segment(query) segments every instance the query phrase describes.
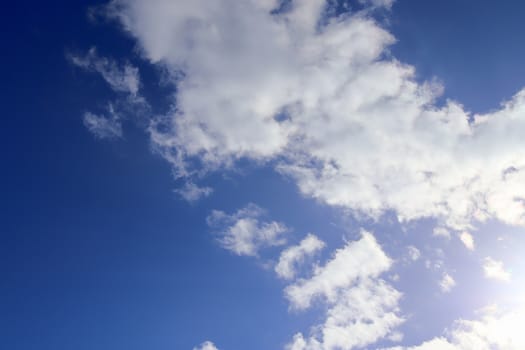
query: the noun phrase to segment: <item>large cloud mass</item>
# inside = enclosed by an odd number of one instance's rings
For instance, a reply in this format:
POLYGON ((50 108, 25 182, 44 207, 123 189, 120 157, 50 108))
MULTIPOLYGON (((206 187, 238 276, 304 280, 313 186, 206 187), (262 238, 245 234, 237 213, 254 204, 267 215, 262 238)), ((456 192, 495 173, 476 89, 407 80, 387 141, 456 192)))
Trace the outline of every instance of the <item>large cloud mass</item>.
MULTIPOLYGON (((387 48, 395 39, 365 12, 329 17, 325 0, 292 1, 289 8, 276 10, 279 1, 261 0, 242 1, 114 0, 106 9, 110 17, 117 18, 128 32, 137 39, 144 56, 152 62, 164 66, 177 86, 176 105, 170 113, 153 121, 150 130, 154 145, 173 165, 178 175, 188 177, 221 167, 228 167, 241 158, 263 161, 278 159, 277 170, 295 179, 302 193, 326 203, 347 208, 375 217, 387 210, 394 210, 402 221, 435 216, 452 229, 465 229, 475 222, 494 217, 509 224, 524 224, 525 172, 524 173, 525 91, 521 92, 490 114, 472 116, 458 103, 451 101, 440 107, 433 102, 442 89, 437 83, 415 83, 413 68, 389 57, 387 48)), ((369 1, 364 3, 372 7, 391 5, 391 1, 369 1)))

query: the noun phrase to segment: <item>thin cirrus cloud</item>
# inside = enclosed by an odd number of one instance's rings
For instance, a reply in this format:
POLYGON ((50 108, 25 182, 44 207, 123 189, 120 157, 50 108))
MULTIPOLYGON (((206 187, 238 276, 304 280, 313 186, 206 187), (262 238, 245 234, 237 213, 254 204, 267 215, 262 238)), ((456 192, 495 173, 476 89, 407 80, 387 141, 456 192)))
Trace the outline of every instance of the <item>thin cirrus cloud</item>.
POLYGON ((109 117, 105 116, 97 115, 87 111, 84 115, 83 120, 85 127, 96 137, 102 139, 114 139, 123 137, 122 127, 120 119, 118 115, 111 112, 114 110, 110 107, 109 109, 110 115, 109 117))
MULTIPOLYGON (((144 58, 162 67, 177 86, 177 108, 161 117, 152 120, 149 132, 155 145, 181 176, 231 167, 241 158, 259 161, 277 160, 276 170, 295 180, 302 193, 334 206, 348 208, 375 218, 388 210, 394 210, 401 222, 430 216, 436 218, 446 227, 460 231, 493 217, 507 224, 525 225, 525 209, 521 203, 525 196, 524 165, 525 143, 521 136, 525 130, 525 91, 519 92, 494 111, 486 114, 472 115, 457 102, 451 100, 439 107, 434 101, 443 88, 434 82, 417 83, 414 78, 414 68, 387 55, 388 46, 396 39, 365 13, 326 19, 327 2, 323 0, 292 1, 289 11, 275 11, 278 1, 253 0, 241 3, 236 1, 176 1, 114 0, 106 8, 106 15, 120 22, 125 30, 137 40, 144 58), (179 79, 181 69, 185 79, 179 79)), ((367 1, 368 6, 389 6, 392 1, 367 1)))
POLYGON ((128 63, 120 64, 113 60, 99 55, 96 48, 92 48, 85 54, 75 54, 69 53, 65 56, 72 64, 86 71, 98 73, 117 95, 115 102, 109 103, 104 114, 99 113, 85 112, 83 118, 84 125, 96 138, 103 139, 118 139, 123 137, 122 119, 127 110, 132 109, 135 114, 140 110, 147 110, 149 106, 143 97, 139 94, 140 84, 140 77, 138 68, 128 63))
POLYGON ((121 65, 110 59, 100 56, 97 52, 96 48, 92 48, 84 55, 70 53, 66 56, 70 62, 79 67, 89 71, 99 73, 103 78, 115 92, 127 93, 135 96, 138 94, 140 85, 140 77, 138 68, 128 64, 121 65))

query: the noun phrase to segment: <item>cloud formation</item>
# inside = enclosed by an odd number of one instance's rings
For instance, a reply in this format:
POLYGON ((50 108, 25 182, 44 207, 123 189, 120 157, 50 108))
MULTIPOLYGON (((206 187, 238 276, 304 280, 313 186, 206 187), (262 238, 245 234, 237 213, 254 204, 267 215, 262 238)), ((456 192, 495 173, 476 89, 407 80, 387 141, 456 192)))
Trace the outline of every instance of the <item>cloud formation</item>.
POLYGON ((280 278, 287 279, 289 280, 294 278, 297 272, 296 270, 297 266, 303 262, 307 257, 313 255, 325 247, 325 243, 316 236, 312 234, 308 234, 298 245, 292 246, 285 249, 281 254, 278 262, 275 267, 275 271, 280 278))
POLYGON ((326 317, 323 324, 313 327, 310 336, 306 337, 301 333, 296 334, 286 349, 293 350, 348 350, 372 344, 389 335, 397 336, 393 331, 405 320, 399 315, 398 304, 402 294, 378 277, 384 272, 388 271, 392 263, 383 251, 371 233, 363 231, 361 240, 347 243, 344 247, 336 251, 332 259, 322 267, 318 267, 312 276, 308 279, 300 279, 285 289, 285 293, 294 309, 305 309, 310 307, 313 301, 318 300, 327 305, 326 317))
POLYGON ((268 222, 259 220, 265 214, 261 208, 253 204, 249 205, 230 215, 218 210, 214 210, 207 218, 208 225, 217 232, 220 237, 219 242, 225 249, 229 250, 238 255, 256 256, 261 248, 273 246, 279 246, 285 244, 286 240, 284 236, 289 230, 285 225, 279 222, 273 221, 268 222))
MULTIPOLYGON (((375 218, 388 210, 394 210, 401 221, 430 217, 438 218, 444 225, 456 230, 468 229, 476 222, 494 218, 509 224, 525 225, 525 161, 525 143, 522 136, 525 129, 525 90, 518 93, 493 112, 481 115, 472 115, 457 102, 448 101, 442 106, 433 102, 443 88, 434 82, 419 83, 414 80, 414 68, 388 56, 388 46, 396 40, 365 12, 327 18, 329 3, 322 0, 292 0, 288 10, 271 11, 279 6, 277 1, 253 0, 242 2, 227 0, 213 1, 114 0, 106 8, 107 15, 117 20, 138 42, 144 57, 154 64, 163 66, 177 86, 177 105, 172 112, 151 122, 150 132, 153 142, 181 177, 230 166, 242 158, 258 161, 278 160, 277 171, 294 179, 303 193, 327 204, 346 208, 375 218)), ((390 6, 392 1, 364 1, 369 6, 390 6)))
POLYGON ((207 341, 198 346, 199 347, 194 347, 193 350, 218 350, 218 349, 212 342, 208 341, 207 341))
POLYGON ((439 285, 441 289, 442 292, 447 293, 451 291, 456 285, 456 281, 454 279, 450 274, 446 273, 444 273, 439 283, 439 285))
POLYGON ((118 115, 114 113, 112 108, 109 108, 110 116, 97 115, 90 112, 86 112, 83 118, 83 122, 86 128, 96 137, 102 139, 114 139, 122 137, 122 127, 120 119, 118 115))
POLYGON ((420 345, 411 347, 396 347, 382 350, 517 350, 525 348, 525 336, 521 328, 525 319, 525 313, 522 307, 509 311, 502 311, 492 308, 485 311, 480 319, 476 320, 459 320, 454 323, 452 328, 447 332, 446 336, 438 337, 425 342, 420 345))
POLYGON ((114 60, 100 56, 97 52, 96 48, 92 48, 84 55, 68 53, 66 57, 71 63, 78 67, 87 71, 99 74, 109 86, 117 95, 115 102, 109 103, 104 114, 97 114, 90 112, 84 113, 83 120, 85 127, 98 138, 103 139, 113 139, 122 138, 123 134, 122 127, 122 117, 128 110, 132 110, 134 114, 139 114, 149 109, 149 106, 145 99, 139 94, 140 82, 140 77, 138 68, 128 63, 123 64, 119 64, 114 60))
POLYGON ((503 262, 495 260, 491 257, 487 257, 484 261, 483 268, 485 277, 491 279, 499 280, 500 281, 509 282, 511 278, 511 274, 507 271, 506 271, 504 267, 503 262))
POLYGON ((85 55, 70 54, 66 55, 70 62, 79 67, 89 71, 99 73, 101 76, 115 92, 127 93, 134 96, 137 96, 140 85, 140 78, 138 68, 133 66, 128 63, 121 65, 110 59, 99 56, 95 48, 91 48, 85 55))

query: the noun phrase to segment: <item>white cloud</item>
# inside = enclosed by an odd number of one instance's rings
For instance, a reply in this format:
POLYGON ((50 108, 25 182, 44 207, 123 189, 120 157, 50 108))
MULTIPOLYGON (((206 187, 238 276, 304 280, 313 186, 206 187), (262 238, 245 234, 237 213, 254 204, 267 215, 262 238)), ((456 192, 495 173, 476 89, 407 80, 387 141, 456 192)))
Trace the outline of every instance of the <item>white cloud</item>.
POLYGON ((467 249, 473 251, 475 248, 475 244, 473 236, 468 232, 466 231, 464 231, 460 233, 459 237, 461 241, 467 249))
POLYGON ((413 246, 408 246, 408 248, 407 249, 409 258, 413 261, 417 261, 421 257, 421 253, 419 249, 417 247, 413 246))
POLYGON ((286 288, 285 292, 293 307, 297 309, 304 309, 309 307, 314 299, 319 299, 328 305, 324 323, 312 328, 310 336, 306 337, 301 333, 296 334, 286 349, 295 350, 333 350, 338 349, 347 350, 368 345, 388 336, 400 337, 394 329, 404 321, 398 314, 398 304, 401 294, 391 286, 383 280, 378 278, 380 274, 388 270, 391 265, 391 261, 384 253, 372 234, 363 231, 362 238, 358 241, 349 243, 344 247, 338 250, 330 261, 323 267, 319 267, 310 279, 301 279, 294 284, 286 288))
POLYGON ((450 231, 443 227, 435 227, 433 230, 433 235, 439 237, 450 239, 451 237, 450 231))
POLYGON ((114 139, 122 137, 122 127, 120 119, 117 114, 113 113, 112 107, 110 109, 110 116, 102 116, 94 114, 90 112, 86 112, 83 118, 83 122, 86 128, 98 138, 103 139, 114 139))
MULTIPOLYGON (((436 83, 417 83, 414 79, 414 68, 397 61, 384 52, 396 39, 365 14, 352 15, 326 21, 327 25, 318 26, 328 3, 322 0, 293 0, 289 11, 270 14, 269 10, 276 6, 276 1, 262 0, 243 1, 221 0, 214 1, 114 0, 107 9, 108 15, 119 20, 130 34, 137 39, 143 55, 153 63, 164 66, 177 86, 177 105, 172 112, 152 122, 150 133, 156 148, 175 166, 177 175, 190 176, 196 171, 205 171, 231 166, 240 158, 262 161, 279 158, 278 170, 296 181, 302 193, 331 205, 344 207, 374 217, 393 209, 402 221, 434 216, 445 226, 458 230, 469 229, 474 222, 495 218, 510 224, 525 225, 525 140, 525 91, 520 92, 491 114, 472 115, 457 102, 449 101, 440 108, 432 102, 443 89, 436 83)), ((367 4, 389 6, 392 1, 372 0, 367 4)))
POLYGON ((99 56, 95 48, 91 48, 86 55, 80 55, 70 54, 67 56, 70 61, 77 66, 87 70, 99 73, 114 91, 128 93, 134 96, 138 94, 140 83, 139 69, 129 64, 120 65, 110 59, 99 56))
POLYGON ((408 347, 396 347, 383 350, 518 350, 525 349, 525 335, 522 329, 525 319, 525 310, 520 308, 509 311, 491 311, 487 312, 478 320, 459 320, 455 322, 451 330, 447 332, 446 336, 434 338, 418 346, 408 347))
POLYGON ((218 349, 212 342, 208 341, 207 341, 198 346, 199 347, 194 347, 193 350, 218 350, 218 349))
POLYGON ((190 181, 185 183, 183 187, 175 190, 175 192, 179 194, 182 198, 189 202, 195 202, 202 198, 206 197, 212 194, 213 189, 209 187, 201 187, 190 181))
POLYGON ((507 271, 506 271, 504 267, 503 262, 495 260, 490 257, 485 258, 483 266, 484 274, 486 278, 498 280, 508 282, 511 278, 511 274, 507 271))
POLYGON ((216 230, 220 236, 219 241, 224 248, 233 252, 238 255, 256 256, 261 248, 265 247, 282 245, 286 243, 286 239, 282 236, 289 231, 284 224, 275 221, 267 222, 259 220, 265 214, 261 208, 253 204, 249 205, 233 214, 229 215, 221 211, 215 210, 208 216, 207 221, 210 227, 216 230))
POLYGON ((325 247, 325 243, 316 236, 312 234, 308 234, 298 245, 292 246, 285 249, 281 254, 278 262, 274 269, 280 278, 287 279, 291 279, 295 278, 297 265, 303 262, 305 258, 314 254, 325 247))
POLYGON ((446 273, 444 273, 439 283, 440 289, 441 287, 442 292, 447 293, 451 291, 456 285, 456 281, 454 279, 450 274, 446 273))
POLYGON ((343 248, 337 250, 334 255, 333 259, 328 262, 324 267, 316 269, 313 276, 308 279, 300 279, 295 283, 286 288, 285 293, 294 308, 303 309, 310 307, 312 300, 318 298, 326 299, 328 301, 333 301, 337 296, 341 288, 346 288, 358 279, 365 278, 374 278, 378 276, 389 269, 392 263, 391 259, 385 254, 372 234, 363 230, 361 240, 354 242, 350 242, 343 248))

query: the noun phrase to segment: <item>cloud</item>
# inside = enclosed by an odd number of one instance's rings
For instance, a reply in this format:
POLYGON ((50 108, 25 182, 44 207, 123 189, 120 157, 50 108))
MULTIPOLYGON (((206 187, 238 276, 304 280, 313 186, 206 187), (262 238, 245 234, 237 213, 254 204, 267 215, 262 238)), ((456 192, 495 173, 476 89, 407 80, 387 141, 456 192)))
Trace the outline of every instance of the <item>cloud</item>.
POLYGON ((369 232, 363 231, 361 240, 354 242, 350 242, 343 248, 337 250, 334 255, 333 259, 328 262, 325 266, 316 270, 310 279, 300 279, 294 284, 286 288, 285 293, 294 308, 303 309, 310 307, 312 300, 317 298, 321 298, 331 301, 335 299, 340 289, 347 287, 352 284, 355 280, 362 278, 376 277, 390 268, 392 261, 383 251, 373 235, 369 232))
POLYGON ((75 65, 86 70, 99 73, 102 77, 115 92, 122 92, 137 96, 140 85, 139 69, 127 63, 123 65, 119 65, 114 60, 99 56, 95 48, 91 48, 85 55, 68 54, 66 58, 75 65))
POLYGON ((462 231, 464 232, 461 232, 459 237, 461 241, 467 249, 472 251, 475 249, 475 245, 473 236, 468 232, 466 231, 462 231))
MULTIPOLYGON (((293 0, 288 9, 272 13, 277 1, 255 0, 241 2, 229 0, 208 1, 114 0, 106 9, 107 16, 116 19, 138 42, 142 55, 152 63, 164 67, 169 79, 177 84, 176 107, 164 116, 153 121, 149 130, 153 143, 181 176, 235 166, 237 159, 248 159, 258 162, 276 160, 278 172, 295 180, 302 193, 330 205, 346 208, 376 218, 386 211, 394 210, 401 222, 435 216, 443 226, 459 231, 471 228, 474 222, 495 218, 508 224, 525 225, 525 142, 522 136, 525 131, 525 91, 521 91, 492 113, 472 115, 458 102, 448 101, 441 107, 433 102, 443 89, 435 82, 416 83, 414 68, 398 61, 388 54, 388 46, 395 42, 394 37, 364 12, 326 19, 328 2, 321 0, 293 0)), ((367 1, 368 6, 390 5, 392 1, 367 1)))
POLYGON ((174 191, 177 193, 184 199, 190 203, 195 202, 202 198, 206 197, 212 194, 213 189, 209 187, 200 187, 194 183, 190 181, 185 183, 184 186, 174 191))
POLYGON ((218 350, 218 349, 212 342, 208 341, 207 341, 198 346, 199 347, 194 347, 193 350, 218 350))
POLYGON ((414 246, 408 246, 408 248, 407 249, 409 258, 413 261, 417 261, 421 257, 421 253, 419 249, 414 246))
POLYGON ((305 258, 314 254, 325 247, 325 243, 316 236, 312 234, 308 234, 298 245, 286 248, 281 254, 278 262, 275 268, 277 275, 281 278, 290 280, 294 278, 297 272, 296 269, 298 264, 302 263, 305 259, 305 258))
POLYGON ((485 277, 491 279, 507 282, 511 280, 511 274, 507 271, 504 268, 503 262, 495 260, 491 257, 487 257, 484 261, 483 268, 485 277))
POLYGON ((439 285, 442 291, 442 292, 447 293, 451 291, 456 285, 456 282, 452 276, 447 273, 444 273, 441 280, 440 279, 439 285))
POLYGON ((438 337, 425 342, 419 346, 407 347, 396 347, 382 350, 519 350, 525 348, 525 336, 522 330, 522 326, 525 321, 525 313, 522 307, 508 311, 489 310, 484 313, 480 319, 476 320, 459 320, 454 323, 452 329, 447 332, 446 336, 438 337))
POLYGON ((95 48, 92 48, 84 55, 68 53, 66 57, 74 65, 90 72, 98 73, 110 87, 112 90, 118 94, 115 100, 109 104, 105 115, 98 114, 90 112, 86 112, 83 117, 84 124, 97 138, 106 139, 122 138, 122 124, 123 116, 131 113, 135 116, 144 115, 148 114, 150 107, 146 100, 139 94, 140 82, 139 69, 127 63, 119 64, 113 60, 108 58, 99 56, 95 48))
POLYGON ((324 266, 318 268, 310 279, 300 279, 295 283, 286 288, 285 293, 294 309, 304 309, 310 307, 313 300, 317 298, 328 306, 324 323, 313 328, 309 337, 305 337, 302 333, 296 334, 286 349, 293 350, 333 350, 338 349, 347 350, 368 345, 390 335, 399 338, 399 334, 394 334, 392 330, 405 321, 398 314, 398 304, 401 294, 378 276, 388 270, 391 265, 391 261, 384 253, 372 234, 362 231, 362 238, 358 241, 347 243, 345 247, 337 250, 332 259, 324 266))
POLYGON ((442 237, 448 239, 452 238, 451 237, 450 231, 443 227, 435 227, 433 230, 433 235, 438 237, 442 237))
POLYGON ((231 215, 215 209, 207 218, 208 225, 215 230, 220 237, 219 242, 225 249, 229 250, 238 255, 256 256, 261 248, 273 246, 279 246, 285 244, 287 240, 282 236, 290 230, 283 224, 275 221, 267 222, 259 220, 265 214, 261 208, 253 204, 250 204, 231 215))
POLYGON ((98 138, 103 139, 116 139, 122 137, 122 127, 120 119, 113 111, 110 107, 110 117, 97 115, 90 112, 86 112, 83 118, 83 122, 86 128, 98 138))

